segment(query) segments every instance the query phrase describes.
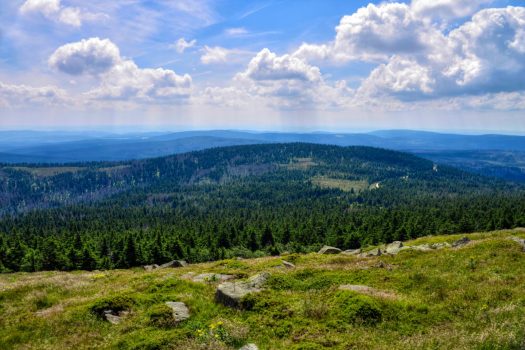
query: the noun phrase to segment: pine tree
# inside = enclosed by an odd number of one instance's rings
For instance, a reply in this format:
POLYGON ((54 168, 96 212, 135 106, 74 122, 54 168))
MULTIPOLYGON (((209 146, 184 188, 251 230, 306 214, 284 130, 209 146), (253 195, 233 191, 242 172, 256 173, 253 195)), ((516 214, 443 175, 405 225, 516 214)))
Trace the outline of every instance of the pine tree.
POLYGON ((269 226, 266 226, 263 232, 261 239, 261 245, 264 247, 273 246, 275 243, 273 234, 269 226))

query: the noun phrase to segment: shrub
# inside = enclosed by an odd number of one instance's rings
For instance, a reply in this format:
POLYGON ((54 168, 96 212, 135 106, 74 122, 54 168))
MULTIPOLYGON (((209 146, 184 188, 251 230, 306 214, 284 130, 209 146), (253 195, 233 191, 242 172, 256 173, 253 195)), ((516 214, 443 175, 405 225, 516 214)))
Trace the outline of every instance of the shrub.
POLYGON ((119 295, 116 296, 105 298, 97 301, 90 307, 90 311, 95 314, 102 317, 105 310, 111 310, 115 312, 119 312, 131 309, 134 304, 134 300, 126 296, 119 295))
POLYGON ((342 291, 338 293, 336 300, 337 305, 341 318, 347 320, 349 323, 373 325, 382 321, 383 314, 380 305, 373 299, 367 296, 360 295, 352 292, 342 291))
POLYGON ((150 323, 155 326, 163 328, 164 327, 170 327, 175 325, 175 320, 173 316, 173 310, 165 304, 157 304, 150 309, 149 314, 150 323))

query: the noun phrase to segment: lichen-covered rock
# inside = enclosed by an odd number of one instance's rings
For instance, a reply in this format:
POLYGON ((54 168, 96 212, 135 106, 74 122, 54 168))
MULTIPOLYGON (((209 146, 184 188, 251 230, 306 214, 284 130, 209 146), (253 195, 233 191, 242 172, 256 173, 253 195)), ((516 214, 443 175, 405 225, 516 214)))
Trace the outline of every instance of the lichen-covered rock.
POLYGON ((293 268, 295 268, 295 265, 293 263, 286 261, 283 260, 282 263, 284 267, 292 269, 293 268))
POLYGON ((222 282, 233 279, 236 277, 233 275, 222 274, 210 273, 204 273, 196 276, 192 278, 192 281, 200 283, 205 283, 222 282))
POLYGON ((181 322, 189 318, 190 316, 189 310, 186 305, 182 302, 166 302, 165 304, 173 310, 173 316, 176 322, 181 322))
POLYGON ((351 249, 343 251, 342 254, 349 255, 357 255, 361 253, 361 249, 360 248, 358 249, 351 249))
POLYGON ((381 256, 383 252, 382 251, 380 248, 375 248, 375 249, 359 254, 359 257, 368 257, 381 256))
POLYGON ((387 254, 391 254, 394 255, 399 253, 402 249, 404 245, 403 244, 401 241, 396 241, 386 245, 385 251, 387 254))
POLYGON ((467 237, 464 237, 452 243, 452 247, 459 248, 464 246, 468 244, 471 240, 467 237))
POLYGON ((517 237, 510 237, 510 239, 519 244, 520 244, 524 252, 525 252, 525 239, 524 239, 517 237))
POLYGON ((174 260, 167 263, 160 265, 159 268, 173 268, 184 267, 188 266, 188 263, 186 261, 182 260, 174 260))
POLYGON ((240 307, 242 298, 251 293, 255 293, 260 292, 270 275, 269 273, 262 273, 251 277, 247 281, 234 282, 227 282, 219 284, 215 295, 216 301, 221 303, 226 306, 235 307, 240 307))
POLYGON ((342 250, 334 247, 328 246, 324 246, 319 250, 318 254, 338 254, 342 252, 342 250))
POLYGON ((147 265, 143 266, 144 270, 147 271, 151 271, 159 268, 159 265, 155 264, 151 264, 153 265, 147 265))
POLYGON ((238 350, 258 350, 259 348, 254 344, 253 343, 245 345, 238 350))
POLYGON ((116 312, 112 310, 103 310, 103 315, 106 320, 112 324, 117 324, 121 323, 122 319, 129 314, 129 311, 122 311, 116 312))

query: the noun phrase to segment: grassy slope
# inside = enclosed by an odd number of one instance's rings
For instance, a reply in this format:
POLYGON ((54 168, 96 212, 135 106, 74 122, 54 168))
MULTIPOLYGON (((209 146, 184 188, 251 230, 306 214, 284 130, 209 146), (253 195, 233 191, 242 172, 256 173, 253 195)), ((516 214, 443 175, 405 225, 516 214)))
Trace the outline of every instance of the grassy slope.
MULTIPOLYGON (((464 248, 427 252, 405 251, 396 256, 386 256, 362 259, 350 256, 299 255, 238 261, 232 260, 190 266, 186 268, 145 272, 140 269, 99 272, 65 272, 23 273, 0 275, 0 349, 84 349, 88 348, 141 349, 235 349, 248 341, 257 343, 261 349, 427 349, 523 349, 525 343, 525 254, 517 243, 506 239, 511 235, 525 237, 525 231, 516 230, 469 235, 474 241, 464 248), (200 284, 179 278, 190 271, 231 273, 246 277, 264 270, 272 273, 269 289, 255 297, 252 311, 238 311, 214 303, 214 283, 200 284), (117 295, 129 297, 134 301, 131 315, 120 325, 111 325, 91 313, 89 308, 96 302, 117 295), (178 326, 162 325, 151 320, 165 301, 183 301, 191 308, 192 318, 178 326), (388 298, 373 297, 337 290, 339 284, 362 284, 390 292, 388 298), (277 268, 282 259, 296 262, 296 269, 277 268)), ((437 236, 418 239, 407 244, 420 244, 455 240, 462 236, 437 236)))

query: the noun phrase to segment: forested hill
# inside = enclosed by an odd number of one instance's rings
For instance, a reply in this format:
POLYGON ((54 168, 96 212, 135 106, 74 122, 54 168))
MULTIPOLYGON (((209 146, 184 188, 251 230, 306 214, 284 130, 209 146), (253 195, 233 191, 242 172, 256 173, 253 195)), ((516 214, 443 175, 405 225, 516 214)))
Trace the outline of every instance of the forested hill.
POLYGON ((213 149, 161 158, 115 163, 84 163, 61 166, 5 165, 0 170, 0 198, 3 218, 0 222, 0 268, 6 270, 24 270, 128 267, 148 263, 159 263, 175 258, 202 261, 234 256, 249 256, 287 251, 306 251, 326 243, 345 248, 424 235, 525 226, 525 196, 521 187, 441 166, 409 154, 367 147, 343 147, 296 143, 240 146, 213 149))

